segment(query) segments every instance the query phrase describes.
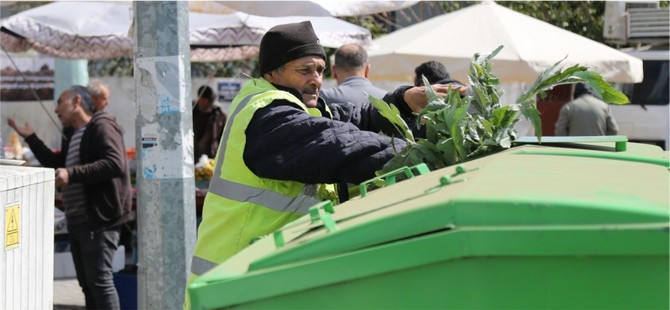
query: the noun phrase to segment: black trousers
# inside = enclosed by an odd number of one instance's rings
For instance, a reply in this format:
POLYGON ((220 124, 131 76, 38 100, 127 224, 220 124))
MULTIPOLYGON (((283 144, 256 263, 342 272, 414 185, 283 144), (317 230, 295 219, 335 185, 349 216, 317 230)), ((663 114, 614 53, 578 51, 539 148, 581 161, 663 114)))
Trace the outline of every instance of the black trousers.
POLYGON ((120 235, 120 228, 118 227, 105 230, 95 233, 89 231, 87 227, 68 227, 70 242, 70 249, 72 254, 78 282, 82 289, 85 296, 86 306, 87 309, 120 309, 119 298, 113 280, 112 260, 118 246, 120 235))

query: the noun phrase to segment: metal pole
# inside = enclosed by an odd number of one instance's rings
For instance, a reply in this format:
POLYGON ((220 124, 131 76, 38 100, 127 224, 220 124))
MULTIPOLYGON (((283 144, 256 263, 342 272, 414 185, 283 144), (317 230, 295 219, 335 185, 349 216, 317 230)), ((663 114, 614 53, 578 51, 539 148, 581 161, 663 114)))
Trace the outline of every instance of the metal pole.
POLYGON ((195 195, 192 126, 192 114, 190 102, 191 86, 188 27, 188 1, 137 1, 132 3, 135 14, 134 25, 135 42, 134 59, 137 110, 136 115, 136 145, 138 162, 137 177, 138 250, 138 309, 182 309, 185 285, 189 274, 191 257, 195 243, 195 195))

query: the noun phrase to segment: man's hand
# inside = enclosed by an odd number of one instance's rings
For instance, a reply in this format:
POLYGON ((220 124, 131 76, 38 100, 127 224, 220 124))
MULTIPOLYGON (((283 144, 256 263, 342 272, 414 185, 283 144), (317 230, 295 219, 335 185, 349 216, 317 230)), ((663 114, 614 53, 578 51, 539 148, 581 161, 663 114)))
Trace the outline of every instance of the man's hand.
MULTIPOLYGON (((426 88, 424 85, 419 87, 413 87, 409 89, 404 92, 403 97, 405 101, 413 112, 418 113, 427 105, 426 88)), ((435 84, 431 86, 438 96, 442 97, 446 97, 449 90, 452 89, 457 89, 460 94, 464 94, 467 90, 468 87, 454 84, 435 84)))
POLYGON ((69 183, 69 174, 66 168, 57 168, 55 172, 55 186, 59 188, 63 188, 67 186, 69 183))
POLYGON ((25 138, 33 134, 35 132, 34 131, 31 126, 27 123, 26 122, 24 127, 19 127, 12 118, 7 118, 7 122, 9 126, 17 132, 21 137, 25 138))

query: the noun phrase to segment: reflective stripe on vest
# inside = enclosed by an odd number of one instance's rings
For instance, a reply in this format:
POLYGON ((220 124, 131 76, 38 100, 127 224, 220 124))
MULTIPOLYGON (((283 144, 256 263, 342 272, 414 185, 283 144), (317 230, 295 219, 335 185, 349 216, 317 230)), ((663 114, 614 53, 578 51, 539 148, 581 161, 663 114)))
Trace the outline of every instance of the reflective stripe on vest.
POLYGON ((191 273, 197 276, 200 276, 217 266, 220 264, 213 262, 212 262, 195 255, 192 258, 191 269, 191 273))
POLYGON ((270 190, 257 188, 218 178, 211 180, 209 191, 220 196, 231 200, 249 202, 281 212, 292 212, 302 214, 306 214, 310 207, 321 202, 313 197, 302 195, 295 197, 287 196, 270 190))

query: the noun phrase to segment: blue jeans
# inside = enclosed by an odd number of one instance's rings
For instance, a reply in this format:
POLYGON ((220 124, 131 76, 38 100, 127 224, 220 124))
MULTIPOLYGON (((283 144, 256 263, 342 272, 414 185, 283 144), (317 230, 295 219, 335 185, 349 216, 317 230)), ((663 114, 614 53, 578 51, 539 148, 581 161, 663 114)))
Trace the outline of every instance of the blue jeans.
POLYGON ((120 309, 119 298, 113 280, 113 274, 112 265, 113 257, 118 246, 120 234, 120 229, 117 227, 95 233, 90 232, 87 227, 68 227, 70 242, 70 249, 72 254, 78 282, 82 289, 85 296, 86 309, 120 309))

